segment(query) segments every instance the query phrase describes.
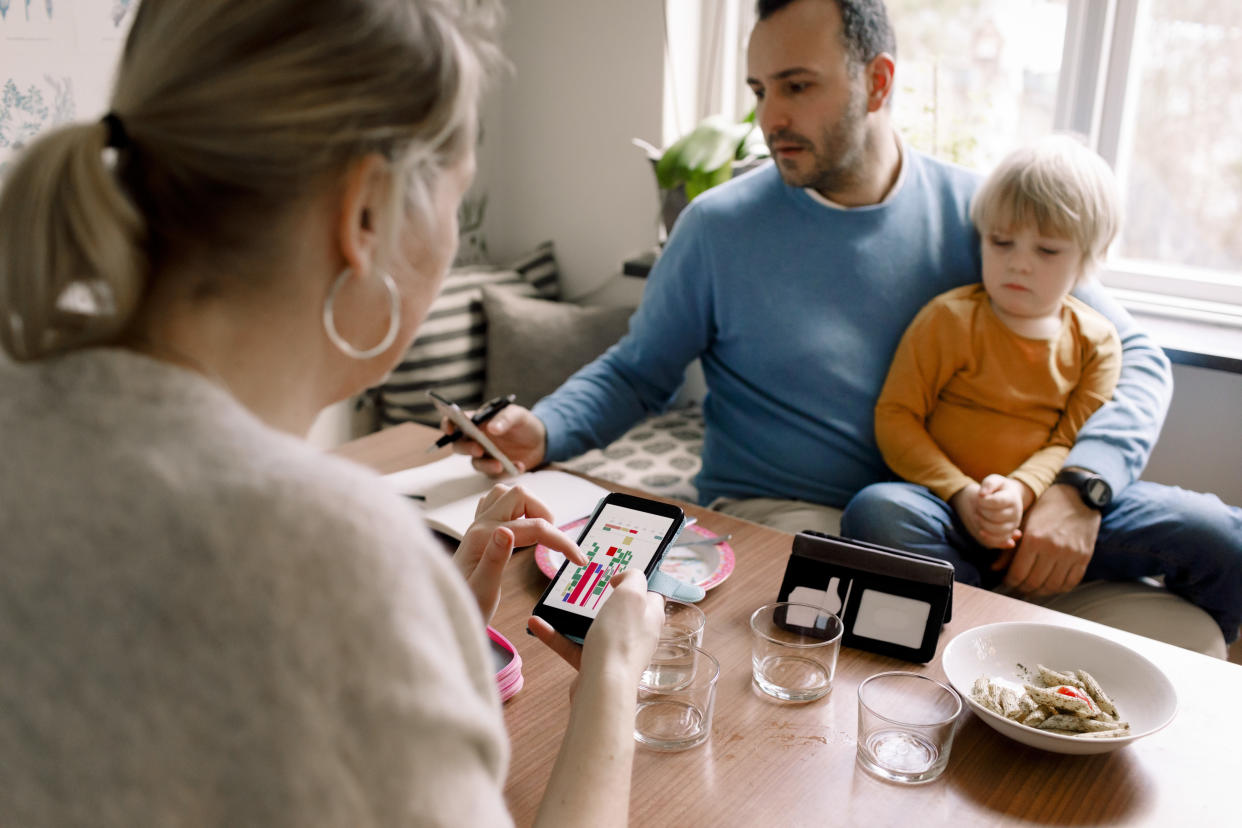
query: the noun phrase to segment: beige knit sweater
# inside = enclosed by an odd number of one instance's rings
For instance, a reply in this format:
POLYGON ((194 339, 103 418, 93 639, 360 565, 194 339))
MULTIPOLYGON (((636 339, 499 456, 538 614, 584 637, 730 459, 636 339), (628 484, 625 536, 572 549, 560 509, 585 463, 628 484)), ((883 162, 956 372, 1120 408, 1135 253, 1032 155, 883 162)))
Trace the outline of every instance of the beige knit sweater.
POLYGON ((0 367, 0 826, 270 825, 507 825, 502 795, 507 749, 481 618, 462 581, 409 504, 389 492, 373 473, 267 428, 218 387, 197 375, 121 350, 98 349, 27 367, 0 367))

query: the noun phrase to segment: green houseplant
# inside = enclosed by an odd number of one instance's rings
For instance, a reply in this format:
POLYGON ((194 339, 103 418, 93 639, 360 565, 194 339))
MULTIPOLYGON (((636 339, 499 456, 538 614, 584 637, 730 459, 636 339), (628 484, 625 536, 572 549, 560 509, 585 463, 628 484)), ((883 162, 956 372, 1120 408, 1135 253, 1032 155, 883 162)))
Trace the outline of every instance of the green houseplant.
POLYGON ((753 109, 740 123, 719 115, 708 116, 693 129, 662 151, 636 138, 634 143, 645 150, 653 165, 660 194, 662 223, 665 235, 670 231, 677 216, 688 203, 700 194, 761 163, 769 156, 761 132, 756 127, 753 109))

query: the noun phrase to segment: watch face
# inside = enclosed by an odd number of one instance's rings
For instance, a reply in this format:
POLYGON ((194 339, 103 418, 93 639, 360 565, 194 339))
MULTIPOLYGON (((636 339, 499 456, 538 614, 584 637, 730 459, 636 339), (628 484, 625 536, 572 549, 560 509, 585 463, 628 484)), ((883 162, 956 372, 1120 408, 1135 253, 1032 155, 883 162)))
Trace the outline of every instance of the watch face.
POLYGON ((1086 481, 1083 491, 1092 503, 1099 507, 1107 505, 1111 498, 1111 493, 1110 488, 1104 480, 1097 478, 1086 481))

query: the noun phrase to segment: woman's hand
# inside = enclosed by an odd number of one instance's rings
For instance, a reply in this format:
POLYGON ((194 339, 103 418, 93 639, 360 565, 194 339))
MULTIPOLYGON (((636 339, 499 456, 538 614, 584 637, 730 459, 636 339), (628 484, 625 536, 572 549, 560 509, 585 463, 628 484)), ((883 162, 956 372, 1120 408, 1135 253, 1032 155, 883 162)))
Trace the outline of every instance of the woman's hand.
MULTIPOLYGON (((645 577, 640 570, 627 570, 612 580, 613 591, 588 631, 584 645, 580 647, 556 632, 544 619, 532 615, 528 622, 528 629, 541 641, 581 673, 620 675, 629 687, 635 687, 643 670, 649 663, 656 647, 664 621, 664 598, 660 594, 648 591, 645 577)), ((570 690, 572 696, 578 682, 577 678, 570 690)))
MULTIPOLYGON (((520 471, 526 471, 537 467, 544 462, 546 451, 546 430, 544 424, 530 410, 518 405, 509 405, 479 427, 497 447, 509 457, 520 471)), ((473 465, 477 470, 491 476, 500 476, 504 471, 499 461, 487 455, 481 445, 465 436, 453 443, 454 452, 468 455, 474 458, 473 465)), ((445 433, 453 433, 458 429, 446 418, 441 425, 445 433)))
POLYGON ((453 559, 474 594, 484 618, 489 622, 499 602, 501 576, 514 548, 540 543, 563 554, 578 565, 586 564, 585 558, 575 543, 551 524, 553 515, 545 505, 522 487, 497 484, 479 501, 475 520, 463 536, 453 559))
POLYGON ((614 588, 589 630, 581 649, 554 632, 541 618, 531 618, 528 628, 580 671, 569 689, 573 700, 565 735, 536 819, 537 826, 590 825, 627 825, 630 779, 635 742, 633 732, 639 678, 655 650, 664 619, 662 595, 647 591, 643 573, 638 569, 624 572, 611 581, 614 588), (598 778, 610 780, 603 789, 581 784, 584 767, 598 778))

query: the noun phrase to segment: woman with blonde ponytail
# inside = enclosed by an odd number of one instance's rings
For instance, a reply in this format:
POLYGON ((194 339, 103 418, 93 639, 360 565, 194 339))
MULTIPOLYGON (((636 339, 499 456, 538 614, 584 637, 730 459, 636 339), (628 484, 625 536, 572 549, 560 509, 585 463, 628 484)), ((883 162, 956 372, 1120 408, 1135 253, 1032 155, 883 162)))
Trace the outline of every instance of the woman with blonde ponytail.
MULTIPOLYGON (((503 825, 507 745, 483 629, 498 600, 500 574, 514 546, 541 542, 579 559, 574 543, 547 523, 548 509, 519 488, 495 487, 450 563, 410 506, 367 470, 316 451, 302 439, 321 408, 377 383, 399 359, 428 310, 456 249, 456 207, 472 176, 478 90, 499 58, 494 45, 497 12, 483 0, 143 0, 125 47, 108 116, 50 132, 23 151, 0 189, 0 421, 5 467, 0 494, 0 825, 503 825)), ((581 667, 573 713, 539 818, 549 824, 625 824, 636 686, 662 624, 661 602, 637 577, 624 577, 581 651, 547 640, 581 667), (580 767, 611 781, 601 789, 572 778, 580 767)))

